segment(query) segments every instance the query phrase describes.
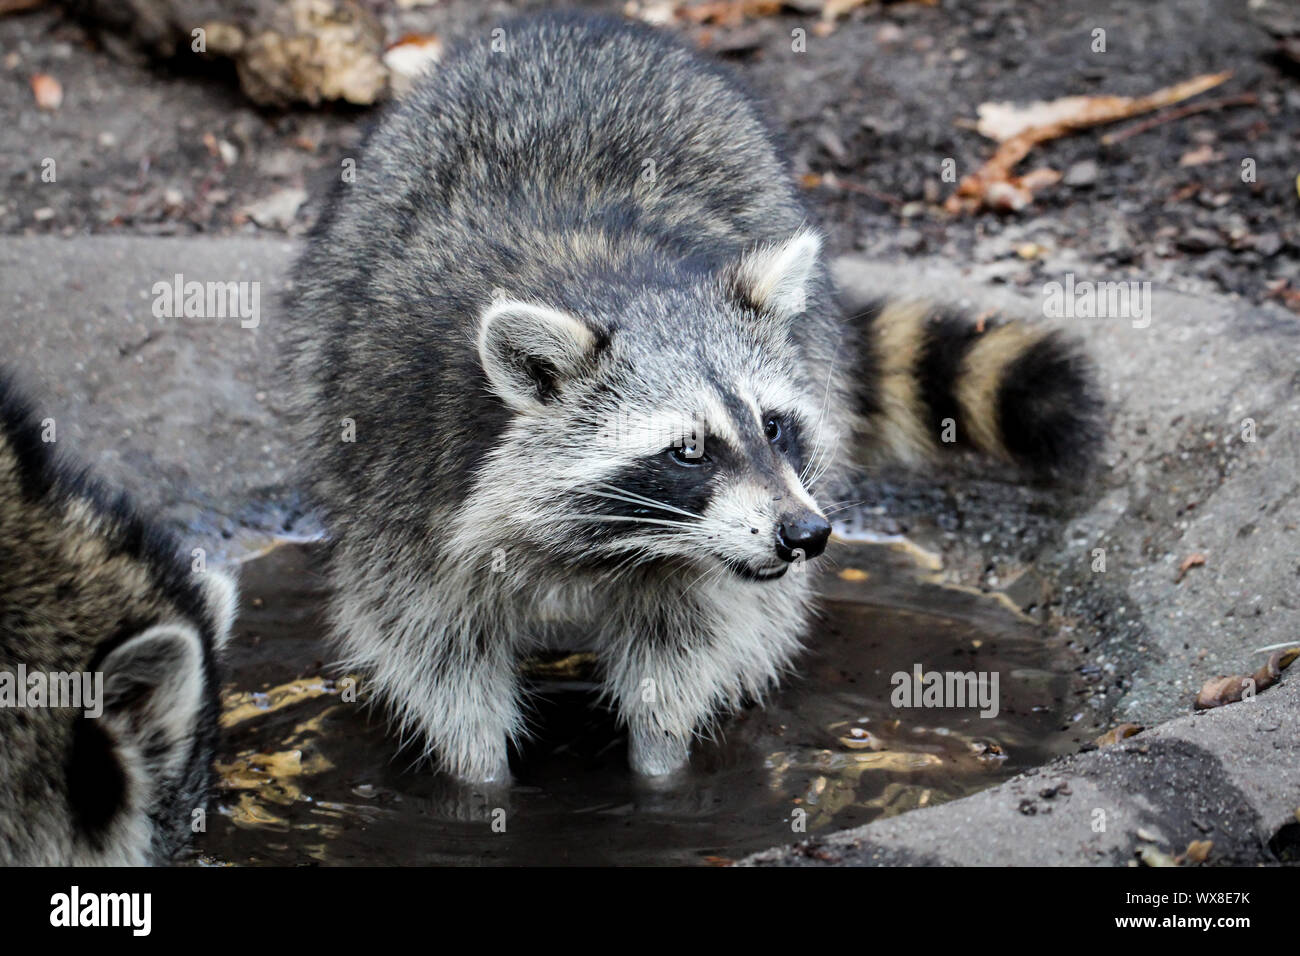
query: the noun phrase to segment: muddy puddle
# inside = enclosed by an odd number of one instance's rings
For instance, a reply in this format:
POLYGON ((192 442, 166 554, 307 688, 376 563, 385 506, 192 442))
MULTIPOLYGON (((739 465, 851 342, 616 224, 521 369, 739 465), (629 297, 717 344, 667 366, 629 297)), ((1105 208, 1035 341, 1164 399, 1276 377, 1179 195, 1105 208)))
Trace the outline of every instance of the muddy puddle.
POLYGON ((429 769, 387 732, 381 718, 353 699, 321 640, 319 546, 284 543, 242 566, 243 615, 231 648, 224 699, 225 738, 207 831, 197 839, 197 860, 211 864, 720 864, 757 850, 967 795, 1077 747, 1096 731, 1071 724, 1072 663, 1066 651, 1003 601, 931 583, 912 555, 896 544, 840 544, 821 578, 825 606, 797 671, 765 709, 750 708, 726 722, 718 740, 697 745, 689 772, 669 784, 649 785, 626 772, 626 743, 611 715, 596 705, 589 662, 580 655, 533 661, 528 670, 538 736, 511 758, 516 780, 507 792, 477 793, 457 786, 429 769), (918 663, 924 671, 979 672, 998 677, 997 716, 981 716, 980 707, 894 707, 895 673, 911 674, 918 663))

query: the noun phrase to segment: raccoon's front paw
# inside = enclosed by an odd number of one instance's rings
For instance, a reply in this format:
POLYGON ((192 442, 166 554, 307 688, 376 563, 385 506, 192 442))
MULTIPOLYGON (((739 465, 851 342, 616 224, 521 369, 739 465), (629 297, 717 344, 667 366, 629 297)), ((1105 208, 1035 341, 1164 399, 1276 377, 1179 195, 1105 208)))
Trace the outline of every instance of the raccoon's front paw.
POLYGON ((472 782, 448 776, 440 776, 434 783, 430 801, 430 808, 435 815, 443 819, 477 823, 494 822, 510 808, 511 799, 510 782, 508 778, 503 782, 472 782))
POLYGON ((507 788, 512 784, 505 734, 500 734, 500 740, 495 733, 484 733, 477 740, 441 742, 435 745, 435 750, 441 754, 440 768, 460 786, 487 789, 507 788))
POLYGON ((509 787, 513 780, 508 761, 504 755, 498 759, 450 769, 450 775, 462 786, 489 790, 509 787))
POLYGON ((633 727, 629 735, 629 764, 634 773, 651 777, 662 777, 684 769, 689 762, 690 750, 689 740, 669 735, 657 729, 633 727))

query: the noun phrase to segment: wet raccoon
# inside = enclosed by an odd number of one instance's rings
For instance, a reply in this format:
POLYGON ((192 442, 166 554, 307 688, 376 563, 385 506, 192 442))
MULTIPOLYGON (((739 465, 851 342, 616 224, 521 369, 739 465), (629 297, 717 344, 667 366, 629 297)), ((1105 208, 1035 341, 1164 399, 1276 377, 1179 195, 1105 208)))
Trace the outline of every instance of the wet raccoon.
POLYGON ((169 862, 189 842, 193 811, 205 805, 217 730, 218 704, 214 655, 229 633, 236 597, 232 581, 215 571, 195 575, 177 558, 174 543, 135 514, 128 504, 54 459, 38 422, 0 374, 0 865, 131 865, 169 862))
POLYGON ((353 665, 368 669, 397 723, 464 780, 508 780, 507 745, 525 730, 517 671, 520 656, 579 631, 599 658, 607 695, 629 728, 630 764, 642 774, 668 774, 687 760, 691 739, 720 714, 770 690, 800 647, 814 594, 801 560, 821 555, 831 531, 817 490, 842 481, 857 451, 922 462, 946 447, 966 446, 1046 472, 1087 459, 1096 411, 1085 363, 1065 340, 1015 323, 987 329, 919 305, 887 305, 846 321, 837 311, 818 236, 756 106, 725 72, 654 30, 612 21, 551 15, 514 21, 448 60, 379 126, 357 164, 355 182, 340 184, 295 272, 288 371, 310 483, 333 532, 331 628, 353 665), (957 441, 940 440, 950 418, 957 441))

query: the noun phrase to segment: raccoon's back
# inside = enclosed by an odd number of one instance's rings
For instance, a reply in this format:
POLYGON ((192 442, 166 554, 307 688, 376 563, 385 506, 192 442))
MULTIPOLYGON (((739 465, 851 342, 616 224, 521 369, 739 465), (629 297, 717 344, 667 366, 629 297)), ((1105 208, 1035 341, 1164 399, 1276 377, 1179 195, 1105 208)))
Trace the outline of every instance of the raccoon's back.
POLYGON ((725 237, 742 244, 786 235, 801 213, 759 110, 721 67, 698 56, 667 35, 640 25, 597 17, 555 14, 509 21, 437 69, 375 134, 368 153, 375 172, 358 193, 400 208, 404 191, 419 196, 423 208, 408 211, 445 224, 447 236, 466 228, 477 242, 527 245, 535 230, 577 228, 594 221, 605 227, 658 233, 711 253, 725 237), (796 217, 783 225, 770 222, 784 215, 796 217))

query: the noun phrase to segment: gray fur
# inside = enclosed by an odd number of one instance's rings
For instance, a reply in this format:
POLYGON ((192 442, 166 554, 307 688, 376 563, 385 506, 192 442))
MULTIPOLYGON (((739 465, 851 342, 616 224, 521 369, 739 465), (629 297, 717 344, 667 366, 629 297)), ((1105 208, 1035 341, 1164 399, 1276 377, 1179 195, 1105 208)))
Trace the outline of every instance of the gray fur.
POLYGON ((775 545, 782 522, 822 520, 812 492, 843 480, 853 448, 883 431, 857 395, 870 324, 845 325, 836 310, 818 238, 759 110, 726 73, 654 30, 599 18, 551 16, 507 22, 498 35, 467 44, 381 122, 358 161, 355 182, 341 184, 296 270, 288 364, 302 460, 333 533, 331 627, 352 665, 367 668, 397 723, 462 779, 506 780, 508 744, 526 729, 516 670, 522 654, 581 635, 600 657, 608 696, 629 726, 632 765, 645 774, 671 773, 716 716, 770 690, 800 647, 813 596, 800 559, 781 577, 753 580, 783 567, 775 545), (702 488, 672 469, 670 448, 687 420, 703 422, 705 447, 721 450, 702 488), (773 415, 790 425, 778 446, 765 433, 773 415))
POLYGON ((215 653, 229 633, 236 602, 234 583, 216 571, 193 575, 176 555, 175 544, 134 513, 130 506, 55 459, 35 418, 0 375, 0 673, 102 674, 101 713, 87 717, 86 708, 0 706, 0 865, 131 865, 169 862, 189 843, 193 811, 205 805, 215 744, 218 709, 215 653))

